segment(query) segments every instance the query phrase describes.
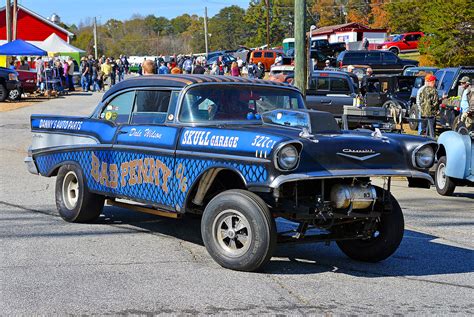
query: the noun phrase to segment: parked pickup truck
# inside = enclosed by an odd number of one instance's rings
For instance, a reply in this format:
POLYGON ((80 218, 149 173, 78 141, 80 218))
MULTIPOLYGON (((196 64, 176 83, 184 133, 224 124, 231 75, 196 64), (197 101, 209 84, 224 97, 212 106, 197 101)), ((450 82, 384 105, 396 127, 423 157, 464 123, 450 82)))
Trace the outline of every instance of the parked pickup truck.
POLYGON ((353 105, 353 101, 359 91, 358 89, 359 85, 357 75, 339 71, 314 71, 312 74, 308 91, 307 89, 306 103, 308 108, 332 113, 336 118, 341 118, 344 109, 344 105, 353 105))
POLYGON ((336 57, 339 53, 346 50, 345 43, 341 42, 342 43, 331 43, 326 39, 319 39, 315 40, 311 40, 311 49, 313 50, 317 50, 328 56, 332 56, 336 57))

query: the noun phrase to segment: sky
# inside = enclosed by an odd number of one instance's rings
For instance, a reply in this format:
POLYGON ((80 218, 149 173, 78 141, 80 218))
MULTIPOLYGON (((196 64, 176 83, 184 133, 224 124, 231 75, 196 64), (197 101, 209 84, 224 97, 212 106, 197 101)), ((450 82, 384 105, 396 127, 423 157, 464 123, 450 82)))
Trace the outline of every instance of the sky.
POLYGON ((163 16, 170 19, 185 13, 204 16, 204 7, 208 8, 208 17, 211 17, 219 12, 219 10, 227 6, 237 5, 245 9, 248 7, 249 0, 134 0, 82 0, 78 1, 64 0, 18 0, 19 4, 37 13, 46 18, 55 13, 60 17, 62 22, 69 25, 74 24, 78 25, 80 21, 84 22, 96 15, 99 23, 104 23, 112 18, 120 20, 125 20, 130 18, 133 14, 163 16))

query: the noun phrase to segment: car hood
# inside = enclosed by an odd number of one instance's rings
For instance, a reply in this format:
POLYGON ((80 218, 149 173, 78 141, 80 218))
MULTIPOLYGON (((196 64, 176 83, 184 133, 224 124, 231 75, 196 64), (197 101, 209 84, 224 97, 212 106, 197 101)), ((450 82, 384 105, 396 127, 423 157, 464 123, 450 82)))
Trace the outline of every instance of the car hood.
POLYGON ((343 134, 323 135, 315 136, 315 140, 303 140, 303 149, 301 155, 300 163, 297 172, 325 171, 348 170, 366 170, 370 169, 387 170, 404 170, 412 168, 408 158, 407 151, 402 143, 388 137, 373 137, 369 135, 363 135, 344 133, 343 134))

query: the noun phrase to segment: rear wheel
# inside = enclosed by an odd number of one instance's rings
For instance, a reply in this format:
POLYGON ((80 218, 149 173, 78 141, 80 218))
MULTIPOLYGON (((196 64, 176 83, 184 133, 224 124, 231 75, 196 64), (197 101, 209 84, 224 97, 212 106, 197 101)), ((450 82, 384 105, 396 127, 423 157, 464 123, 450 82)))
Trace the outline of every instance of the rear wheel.
POLYGON ((104 196, 92 193, 88 190, 81 168, 72 164, 68 164, 63 166, 59 169, 56 181, 56 206, 61 217, 68 222, 91 222, 97 219, 102 211, 104 204, 104 196))
POLYGON ((243 271, 256 271, 263 267, 270 259, 276 244, 276 226, 267 206, 261 198, 251 192, 243 190, 228 190, 214 197, 205 208, 201 224, 201 232, 204 243, 208 252, 217 263, 226 268, 243 271))
POLYGON ((364 239, 345 240, 337 241, 337 244, 343 253, 355 260, 367 262, 379 262, 389 257, 396 251, 400 244, 404 233, 404 219, 401 208, 396 200, 389 192, 385 192, 385 195, 390 195, 392 211, 381 214, 383 215, 376 220, 376 227, 371 237, 364 239))
POLYGON ((456 186, 449 176, 446 175, 446 162, 447 164, 446 156, 442 156, 439 160, 436 168, 435 177, 435 183, 437 192, 441 195, 446 196, 450 196, 452 195, 454 191, 456 186))

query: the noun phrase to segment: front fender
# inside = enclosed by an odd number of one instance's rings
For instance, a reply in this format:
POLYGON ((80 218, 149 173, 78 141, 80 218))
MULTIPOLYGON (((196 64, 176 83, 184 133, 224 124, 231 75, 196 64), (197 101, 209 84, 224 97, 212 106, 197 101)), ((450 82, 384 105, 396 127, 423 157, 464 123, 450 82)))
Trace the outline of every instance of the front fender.
MULTIPOLYGON (((460 179, 466 179, 470 174, 472 156, 472 142, 469 135, 462 135, 453 131, 448 131, 441 134, 438 140, 438 144, 440 145, 440 150, 443 148, 447 159, 446 170, 445 172, 447 176, 460 179)), ((438 158, 443 155, 438 150, 438 158)))

